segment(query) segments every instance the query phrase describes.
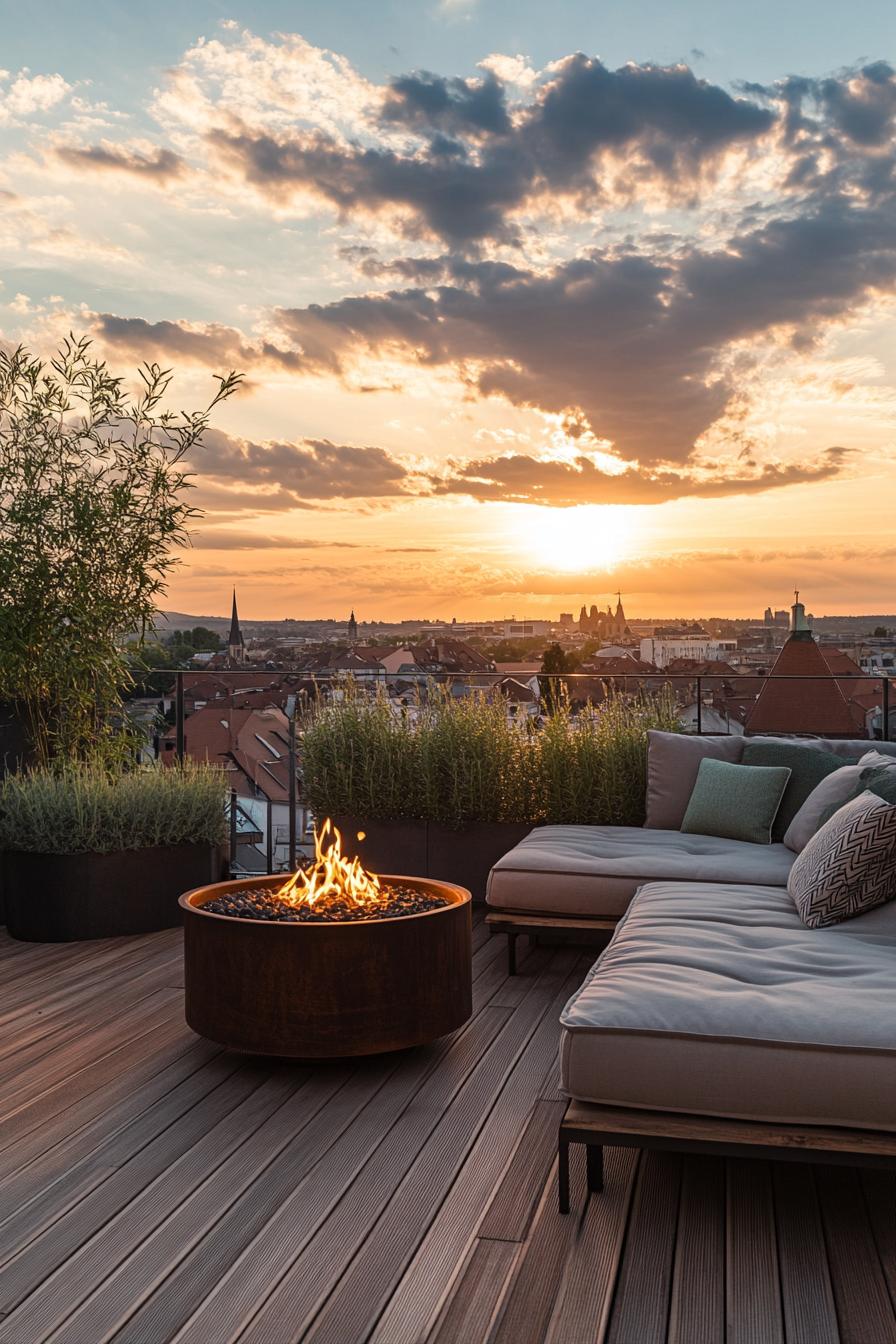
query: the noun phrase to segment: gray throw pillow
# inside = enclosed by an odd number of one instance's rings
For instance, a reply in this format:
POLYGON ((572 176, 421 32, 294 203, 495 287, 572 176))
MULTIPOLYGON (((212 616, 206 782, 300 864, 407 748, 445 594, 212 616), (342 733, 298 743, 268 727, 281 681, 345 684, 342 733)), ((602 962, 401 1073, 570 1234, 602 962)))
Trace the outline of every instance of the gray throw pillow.
POLYGON ((739 763, 744 747, 744 738, 740 736, 699 736, 648 730, 648 771, 645 827, 679 831, 697 778, 700 763, 707 758, 739 763))
POLYGON ((802 852, 808 842, 830 816, 857 795, 863 771, 870 767, 896 769, 896 758, 884 756, 876 751, 870 751, 860 758, 857 764, 844 766, 823 779, 811 793, 797 813, 783 837, 784 844, 796 853, 802 852))
POLYGON ((809 841, 790 869, 787 889, 804 924, 813 928, 829 926, 863 913, 893 899, 896 894, 896 807, 865 791, 841 808, 809 841))
POLYGON ((681 832, 714 836, 760 844, 771 844, 773 824, 791 774, 790 768, 738 765, 706 758, 700 764, 696 783, 681 826, 681 832))

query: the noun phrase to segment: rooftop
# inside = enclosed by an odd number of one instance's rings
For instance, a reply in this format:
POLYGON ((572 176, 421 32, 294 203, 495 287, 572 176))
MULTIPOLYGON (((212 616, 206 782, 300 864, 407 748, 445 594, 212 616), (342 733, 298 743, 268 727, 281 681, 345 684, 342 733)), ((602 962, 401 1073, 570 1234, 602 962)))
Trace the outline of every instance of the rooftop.
POLYGON ((474 1017, 443 1042, 403 1054, 307 1067, 238 1057, 194 1036, 183 1023, 181 932, 84 944, 28 945, 0 936, 4 986, 0 1134, 0 1342, 136 1343, 223 1344, 226 1340, 468 1344, 715 1343, 886 1344, 896 1334, 896 1174, 610 1149, 605 1193, 586 1199, 583 1172, 575 1172, 573 1212, 562 1218, 556 1208, 555 1144, 563 1102, 556 1089, 557 1017, 595 954, 576 949, 536 948, 521 960, 518 978, 506 978, 503 938, 488 939, 479 915, 474 930, 474 1017))

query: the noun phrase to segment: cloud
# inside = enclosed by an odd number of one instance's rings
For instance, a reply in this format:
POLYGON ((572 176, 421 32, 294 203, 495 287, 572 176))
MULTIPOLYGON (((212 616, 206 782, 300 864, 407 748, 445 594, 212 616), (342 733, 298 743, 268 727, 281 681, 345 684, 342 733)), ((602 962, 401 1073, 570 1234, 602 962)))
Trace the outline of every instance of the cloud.
POLYGON ((206 528, 193 533, 191 539, 192 549, 251 551, 270 549, 312 550, 325 548, 346 549, 358 549, 356 543, 282 536, 230 529, 206 528))
POLYGON ((142 359, 163 362, 175 358, 221 369, 232 368, 241 371, 251 368, 264 367, 300 372, 305 368, 305 361, 299 352, 281 348, 267 341, 254 343, 235 328, 215 323, 193 323, 165 320, 151 322, 141 318, 120 316, 109 313, 95 314, 93 327, 95 335, 106 345, 142 359))
POLYGON ((685 497, 707 498, 758 493, 794 484, 818 482, 834 478, 842 471, 847 452, 841 447, 828 448, 815 463, 807 464, 767 464, 752 473, 718 472, 705 474, 639 471, 631 468, 612 474, 601 470, 589 457, 578 456, 572 462, 538 459, 522 454, 456 463, 450 474, 432 482, 436 494, 462 494, 484 501, 497 501, 567 507, 585 504, 657 504, 685 497))
POLYGON ((65 99, 73 88, 59 73, 48 75, 42 74, 32 75, 27 68, 22 70, 12 79, 7 71, 0 71, 0 125, 13 123, 50 110, 65 99))
POLYGON ((890 208, 862 208, 836 200, 805 217, 772 220, 713 249, 690 243, 669 256, 636 250, 593 251, 543 271, 453 258, 393 263, 415 286, 278 312, 277 321, 288 343, 302 348, 310 365, 345 373, 360 356, 399 357, 421 366, 452 365, 473 392, 554 413, 581 414, 596 436, 613 442, 624 457, 647 463, 688 461, 699 438, 722 416, 737 410, 752 357, 770 341, 808 349, 830 323, 848 319, 861 304, 896 287, 896 215, 890 208))
POLYGON ((381 448, 332 443, 328 440, 306 439, 299 442, 252 442, 212 429, 206 435, 193 461, 204 477, 219 483, 230 481, 264 490, 273 489, 301 505, 313 501, 366 498, 386 498, 406 496, 412 493, 413 478, 407 467, 381 448))
POLYGON ((413 128, 479 136, 484 134, 503 135, 510 131, 511 125, 502 82, 490 70, 483 79, 447 78, 428 72, 398 77, 391 82, 383 109, 384 118, 413 128))
POLYGON ((84 149, 76 146, 61 146, 54 150, 55 157, 70 168, 90 172, 112 172, 150 181, 162 185, 166 185, 184 175, 186 166, 181 156, 168 149, 158 148, 149 150, 129 149, 125 146, 105 142, 84 149))
POLYGON ((448 79, 426 72, 393 80, 381 104, 381 138, 397 122, 418 133, 418 142, 394 147, 387 143, 361 143, 318 128, 272 131, 232 115, 207 131, 207 144, 224 168, 281 205, 316 195, 345 216, 398 210, 410 235, 438 237, 456 247, 491 239, 510 243, 519 237, 514 214, 540 198, 565 199, 591 210, 619 174, 630 187, 639 182, 677 200, 714 173, 730 149, 753 145, 774 127, 776 114, 755 100, 734 96, 696 76, 686 66, 627 65, 613 72, 597 59, 577 53, 555 63, 529 103, 511 119, 502 82, 492 68, 481 80, 448 79))

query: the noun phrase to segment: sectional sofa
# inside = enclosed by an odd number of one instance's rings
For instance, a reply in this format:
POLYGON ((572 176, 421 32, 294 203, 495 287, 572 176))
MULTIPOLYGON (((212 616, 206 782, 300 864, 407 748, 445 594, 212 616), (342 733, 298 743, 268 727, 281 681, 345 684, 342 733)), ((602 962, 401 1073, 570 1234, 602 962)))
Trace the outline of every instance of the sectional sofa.
MULTIPOLYGON (((563 927, 613 929, 612 939, 561 1016, 561 1084, 570 1100, 559 1134, 561 1209, 569 1208, 568 1153, 570 1142, 587 1144, 588 1188, 601 1189, 601 1154, 604 1143, 781 1156, 891 1165, 896 1159, 896 901, 828 928, 807 928, 785 886, 797 853, 785 843, 755 844, 681 832, 680 828, 703 758, 739 762, 745 739, 651 734, 648 756, 647 819, 644 828, 538 827, 494 866, 487 889, 489 923, 508 934, 511 954, 517 934, 563 927)), ((896 759, 896 744, 813 739, 801 742, 854 761, 872 748, 896 759)))

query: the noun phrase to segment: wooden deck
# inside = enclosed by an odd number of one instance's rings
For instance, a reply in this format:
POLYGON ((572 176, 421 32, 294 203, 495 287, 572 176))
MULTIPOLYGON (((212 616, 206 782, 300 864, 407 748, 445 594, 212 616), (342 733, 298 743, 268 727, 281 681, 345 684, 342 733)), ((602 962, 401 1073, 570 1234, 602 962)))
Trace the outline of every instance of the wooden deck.
POLYGON ((224 1344, 228 1341, 409 1344, 413 1341, 578 1344, 722 1344, 893 1344, 896 1339, 896 1182, 892 1176, 844 1169, 714 1160, 608 1150, 605 1193, 585 1199, 583 1170, 575 1164, 572 1215, 556 1212, 555 1141, 563 1104, 556 1089, 557 1015, 591 960, 576 949, 539 948, 522 957, 517 979, 505 976, 504 942, 476 923, 475 1016, 463 1031, 431 1048, 361 1063, 302 1067, 240 1059, 194 1037, 182 1021, 180 933, 60 947, 16 944, 0 933, 0 1343, 224 1344))

